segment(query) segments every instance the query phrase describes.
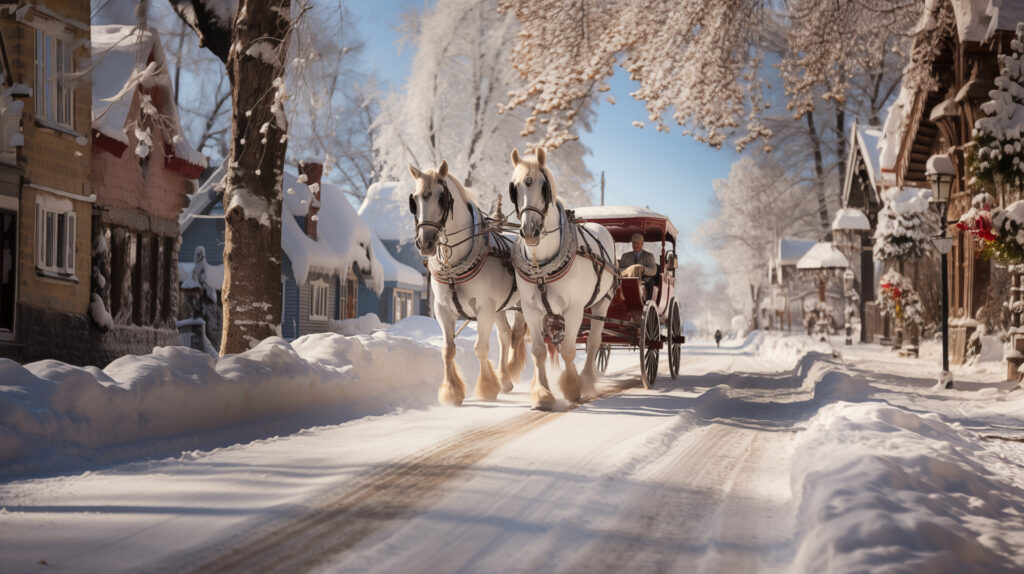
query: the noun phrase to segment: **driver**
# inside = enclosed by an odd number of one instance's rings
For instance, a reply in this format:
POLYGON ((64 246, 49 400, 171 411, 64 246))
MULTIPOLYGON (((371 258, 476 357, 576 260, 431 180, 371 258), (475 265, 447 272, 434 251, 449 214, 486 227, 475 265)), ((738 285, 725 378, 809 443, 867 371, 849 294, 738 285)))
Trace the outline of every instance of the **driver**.
POLYGON ((622 255, 619 262, 619 267, 622 272, 622 277, 635 277, 642 278, 654 276, 657 272, 657 265, 653 254, 643 249, 644 238, 640 233, 634 233, 631 238, 632 248, 633 250, 622 255))

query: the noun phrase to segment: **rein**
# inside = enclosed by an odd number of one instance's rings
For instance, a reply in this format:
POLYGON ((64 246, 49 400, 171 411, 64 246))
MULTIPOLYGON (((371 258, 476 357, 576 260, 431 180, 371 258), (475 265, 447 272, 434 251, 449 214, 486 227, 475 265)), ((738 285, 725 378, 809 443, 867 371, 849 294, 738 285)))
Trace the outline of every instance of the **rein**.
MULTIPOLYGON (((443 245, 450 253, 451 249, 469 241, 473 242, 469 252, 460 262, 441 261, 440 254, 428 258, 428 268, 433 278, 449 287, 454 305, 460 316, 469 320, 476 320, 476 317, 469 315, 462 306, 456 287, 473 279, 479 274, 488 258, 492 254, 503 260, 507 269, 511 274, 511 242, 500 234, 500 226, 492 225, 492 220, 482 214, 472 202, 466 202, 473 222, 469 226, 451 233, 444 232, 445 241, 443 245), (475 230, 479 225, 482 229, 451 245, 447 244, 448 236, 470 230, 475 230), (476 221, 479 214, 482 221, 476 221), (482 241, 476 240, 482 237, 486 238, 482 241)), ((511 288, 504 301, 496 312, 504 311, 517 289, 517 282, 513 280, 511 288)), ((446 215, 441 222, 447 220, 446 215)))

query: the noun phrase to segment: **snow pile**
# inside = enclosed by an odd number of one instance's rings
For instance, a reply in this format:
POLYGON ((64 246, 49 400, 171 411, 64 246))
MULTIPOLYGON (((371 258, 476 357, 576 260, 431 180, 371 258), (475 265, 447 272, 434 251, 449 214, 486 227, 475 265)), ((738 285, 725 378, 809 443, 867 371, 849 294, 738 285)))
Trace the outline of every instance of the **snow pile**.
POLYGON ((403 244, 413 241, 415 236, 415 228, 414 219, 409 210, 408 198, 414 190, 410 182, 374 182, 367 190, 366 196, 358 211, 359 216, 366 222, 381 239, 388 240, 396 240, 403 244))
POLYGON ((370 313, 357 318, 340 320, 329 320, 329 324, 328 328, 332 332, 346 336, 351 336, 361 334, 369 334, 377 330, 385 329, 389 326, 381 322, 378 316, 374 313, 370 313))
MULTIPOLYGON (((798 545, 791 570, 801 572, 848 572, 881 571, 940 572, 1019 571, 1024 565, 1024 490, 991 474, 980 459, 984 454, 969 432, 956 423, 948 424, 937 414, 923 414, 876 402, 859 403, 837 402, 823 407, 798 436, 791 478, 794 493, 800 494, 798 545), (1007 556, 1019 556, 1014 564, 1007 556)), ((833 373, 844 385, 856 381, 849 376, 833 373)))
POLYGON ((49 359, 24 366, 0 358, 0 460, 7 473, 46 464, 47 457, 59 460, 82 455, 92 449, 154 439, 188 435, 330 407, 346 409, 365 414, 398 404, 408 408, 434 404, 443 364, 435 347, 381 330, 370 335, 347 337, 332 333, 310 334, 290 344, 279 337, 269 338, 247 352, 216 359, 200 351, 181 347, 156 348, 150 355, 121 357, 102 370, 94 367, 77 367, 49 359), (35 461, 18 460, 31 456, 35 461))

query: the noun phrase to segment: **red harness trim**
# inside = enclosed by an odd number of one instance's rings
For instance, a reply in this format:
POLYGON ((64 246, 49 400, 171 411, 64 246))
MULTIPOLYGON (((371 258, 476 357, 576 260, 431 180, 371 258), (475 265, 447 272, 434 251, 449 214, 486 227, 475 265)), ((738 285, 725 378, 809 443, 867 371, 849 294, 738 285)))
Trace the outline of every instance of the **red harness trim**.
POLYGON ((462 275, 454 278, 445 278, 438 275, 432 271, 431 273, 439 283, 450 285, 458 285, 469 281, 475 277, 482 269, 486 261, 490 254, 490 247, 488 249, 478 263, 472 268, 462 275))

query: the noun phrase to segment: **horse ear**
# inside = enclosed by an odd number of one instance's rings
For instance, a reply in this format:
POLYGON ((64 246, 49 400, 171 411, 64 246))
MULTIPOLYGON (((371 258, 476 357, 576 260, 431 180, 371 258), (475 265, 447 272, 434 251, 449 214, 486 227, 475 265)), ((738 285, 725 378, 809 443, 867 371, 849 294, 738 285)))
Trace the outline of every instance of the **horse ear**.
POLYGON ((520 162, 520 156, 517 148, 514 148, 511 153, 511 159, 513 166, 517 166, 520 162))
POLYGON ((443 160, 437 172, 437 178, 443 180, 447 176, 448 170, 448 165, 446 161, 447 160, 443 160))
POLYGON ((423 174, 422 174, 421 170, 420 170, 412 164, 411 163, 408 165, 410 172, 414 178, 419 179, 421 178, 423 174))
POLYGON ((536 153, 536 157, 538 162, 540 166, 545 166, 546 158, 546 153, 544 148, 538 148, 536 153))

